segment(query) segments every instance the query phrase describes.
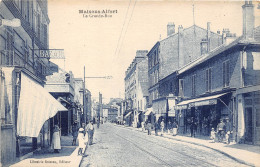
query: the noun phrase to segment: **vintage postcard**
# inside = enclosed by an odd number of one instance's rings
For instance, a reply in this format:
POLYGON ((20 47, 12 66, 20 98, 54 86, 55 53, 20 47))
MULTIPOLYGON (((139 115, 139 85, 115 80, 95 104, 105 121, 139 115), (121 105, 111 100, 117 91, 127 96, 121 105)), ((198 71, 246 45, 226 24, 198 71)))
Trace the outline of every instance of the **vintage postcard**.
POLYGON ((0 155, 1 166, 24 167, 52 166, 85 167, 135 166, 139 167, 164 166, 260 166, 260 11, 260 0, 252 0, 120 0, 0 0, 0 72, 1 150, 0 155))

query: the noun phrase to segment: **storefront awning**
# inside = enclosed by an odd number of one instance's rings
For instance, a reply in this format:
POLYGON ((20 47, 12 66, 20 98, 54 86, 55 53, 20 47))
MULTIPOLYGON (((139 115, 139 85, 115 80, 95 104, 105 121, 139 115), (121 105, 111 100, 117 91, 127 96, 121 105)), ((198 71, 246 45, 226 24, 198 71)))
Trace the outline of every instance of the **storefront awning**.
POLYGON ((123 117, 126 118, 133 112, 130 112, 123 117))
POLYGON ((189 100, 183 101, 178 104, 175 106, 175 110, 186 109, 192 107, 198 106, 211 105, 217 104, 217 98, 219 98, 219 97, 224 95, 228 93, 224 93, 220 94, 211 96, 205 97, 189 100))
POLYGON ((146 116, 150 115, 153 111, 153 109, 151 108, 147 108, 147 110, 144 115, 146 116))
POLYGON ((40 85, 39 84, 28 77, 23 73, 21 73, 21 89, 19 103, 18 111, 17 126, 17 134, 20 136, 37 137, 45 121, 54 116, 55 116, 58 111, 67 111, 67 109, 59 102, 54 98, 40 85))

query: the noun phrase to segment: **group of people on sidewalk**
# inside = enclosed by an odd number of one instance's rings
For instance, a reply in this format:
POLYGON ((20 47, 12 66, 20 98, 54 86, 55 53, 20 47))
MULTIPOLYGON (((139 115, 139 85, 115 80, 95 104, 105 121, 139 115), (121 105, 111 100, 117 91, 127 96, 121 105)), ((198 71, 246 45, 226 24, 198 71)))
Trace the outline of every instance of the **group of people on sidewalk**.
POLYGON ((151 135, 152 129, 156 130, 155 131, 155 135, 158 136, 158 132, 160 131, 161 132, 161 136, 163 136, 166 131, 169 134, 173 134, 171 135, 176 136, 178 131, 178 125, 176 121, 174 119, 173 124, 170 120, 167 125, 166 127, 165 122, 163 118, 159 124, 159 120, 158 122, 157 120, 153 126, 150 121, 144 122, 141 123, 142 129, 142 131, 146 131, 144 130, 147 129, 148 135, 151 135))
MULTIPOLYGON (((165 119, 161 119, 161 122, 157 121, 156 121, 153 126, 150 121, 144 122, 141 123, 142 131, 148 130, 147 131, 149 136, 150 135, 151 135, 152 130, 154 129, 155 133, 155 136, 158 136, 160 132, 160 135, 163 136, 165 132, 166 133, 176 136, 178 133, 178 125, 175 119, 173 122, 169 121, 167 125, 164 120, 165 119)), ((221 119, 219 124, 217 125, 216 132, 214 128, 211 129, 210 135, 210 139, 214 142, 218 141, 219 142, 224 142, 228 144, 230 143, 230 140, 232 132, 232 126, 227 117, 225 123, 223 119, 221 119)), ((196 121, 193 119, 191 119, 190 122, 190 129, 191 137, 195 137, 196 127, 196 121)))
MULTIPOLYGON (((93 121, 89 121, 89 122, 86 127, 84 123, 83 122, 82 127, 78 128, 77 122, 74 122, 73 126, 72 127, 72 134, 73 138, 72 143, 73 146, 77 146, 76 145, 78 139, 79 146, 78 155, 83 155, 83 151, 86 146, 87 145, 91 145, 93 144, 94 128, 93 121)), ((61 149, 61 134, 60 129, 58 125, 55 125, 54 128, 53 132, 51 148, 54 150, 54 153, 59 153, 61 149)))
POLYGON ((221 119, 219 124, 217 126, 216 132, 213 127, 211 131, 211 135, 210 137, 213 143, 214 142, 216 141, 221 142, 226 142, 228 145, 230 142, 230 140, 231 136, 230 138, 232 131, 232 127, 231 123, 230 123, 228 118, 227 118, 225 123, 223 119, 221 119))

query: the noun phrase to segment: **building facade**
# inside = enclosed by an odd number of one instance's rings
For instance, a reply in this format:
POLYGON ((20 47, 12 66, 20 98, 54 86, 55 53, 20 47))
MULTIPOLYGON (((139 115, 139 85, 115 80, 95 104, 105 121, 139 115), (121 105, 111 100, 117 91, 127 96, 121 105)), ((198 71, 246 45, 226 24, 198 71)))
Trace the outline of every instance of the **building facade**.
POLYGON ((130 118, 131 119, 127 118, 130 126, 131 125, 133 121, 133 126, 136 127, 139 125, 142 120, 141 113, 143 113, 146 109, 147 100, 148 96, 147 87, 148 80, 147 69, 148 64, 146 54, 149 52, 145 50, 138 50, 134 59, 129 67, 125 73, 125 97, 127 104, 128 107, 126 109, 125 118, 129 116, 130 118))
MULTIPOLYGON (((149 102, 148 106, 152 107, 153 113, 156 117, 156 121, 161 117, 166 118, 168 112, 166 108, 170 108, 167 103, 175 103, 166 101, 168 95, 173 95, 177 96, 178 88, 178 83, 176 86, 177 79, 177 75, 176 71, 180 68, 201 57, 201 55, 206 53, 215 48, 223 43, 223 36, 219 32, 217 33, 212 32, 210 28, 210 23, 207 24, 207 29, 204 29, 196 25, 183 29, 181 25, 178 28, 178 33, 175 33, 175 27, 174 23, 167 24, 167 31, 168 37, 164 39, 157 42, 149 52, 147 55, 148 57, 148 67, 149 89, 148 87, 149 95, 149 102)), ((225 32, 229 30, 225 30, 224 34, 225 32)))
MULTIPOLYGON (((1 138, 1 161, 2 165, 13 163, 16 157, 27 153, 38 147, 36 145, 44 146, 49 144, 48 135, 48 122, 45 123, 41 131, 42 137, 38 136, 38 141, 36 137, 26 137, 17 135, 17 128, 21 129, 21 124, 19 124, 20 118, 19 116, 21 105, 19 107, 19 101, 23 101, 20 94, 24 89, 21 83, 25 80, 30 81, 34 86, 40 88, 35 85, 41 85, 41 91, 43 91, 42 85, 43 87, 47 75, 51 75, 53 67, 58 68, 46 58, 41 57, 40 50, 44 50, 49 49, 49 41, 48 32, 50 20, 48 16, 47 1, 43 0, 31 1, 23 0, 25 1, 17 0, 12 1, 8 0, 4 0, 0 2, 0 19, 11 20, 15 18, 20 19, 21 23, 21 27, 13 27, 2 25, 0 27, 0 60, 1 82, 1 130, 0 134, 1 138), (33 146, 28 149, 28 147, 22 147, 29 144, 29 145, 33 146), (40 141, 44 141, 41 144, 40 141)), ((31 100, 34 102, 35 98, 31 100)))
POLYGON ((238 142, 255 144, 259 145, 259 90, 260 80, 259 65, 255 62, 259 62, 260 57, 259 48, 259 40, 253 36, 259 36, 258 27, 254 28, 254 15, 252 2, 247 2, 242 6, 244 18, 248 18, 243 21, 243 35, 237 39, 230 43, 227 42, 213 51, 202 56, 201 58, 178 70, 179 88, 179 96, 182 97, 177 106, 175 107, 181 133, 189 133, 190 125, 192 117, 195 120, 197 128, 196 130, 198 134, 205 135, 209 135, 210 129, 214 127, 215 131, 218 123, 222 120, 229 119, 232 124, 233 130, 233 139, 238 142))

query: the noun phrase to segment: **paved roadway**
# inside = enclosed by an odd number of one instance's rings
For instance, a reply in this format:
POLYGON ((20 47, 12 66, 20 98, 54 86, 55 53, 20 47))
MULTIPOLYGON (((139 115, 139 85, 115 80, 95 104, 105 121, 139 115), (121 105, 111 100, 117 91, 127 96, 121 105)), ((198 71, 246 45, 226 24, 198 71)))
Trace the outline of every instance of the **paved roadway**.
POLYGON ((132 166, 149 167, 175 166, 173 167, 182 166, 200 166, 204 167, 213 166, 226 166, 230 167, 235 166, 245 166, 226 156, 213 150, 199 146, 164 138, 159 136, 149 136, 145 133, 140 132, 108 123, 101 125, 100 129, 96 129, 94 136, 94 144, 88 147, 82 160, 80 167, 93 166, 132 166))

